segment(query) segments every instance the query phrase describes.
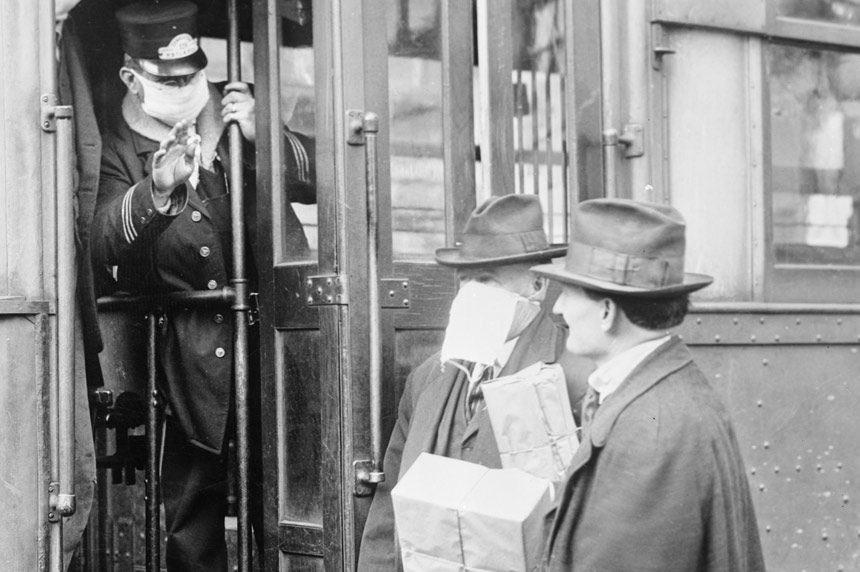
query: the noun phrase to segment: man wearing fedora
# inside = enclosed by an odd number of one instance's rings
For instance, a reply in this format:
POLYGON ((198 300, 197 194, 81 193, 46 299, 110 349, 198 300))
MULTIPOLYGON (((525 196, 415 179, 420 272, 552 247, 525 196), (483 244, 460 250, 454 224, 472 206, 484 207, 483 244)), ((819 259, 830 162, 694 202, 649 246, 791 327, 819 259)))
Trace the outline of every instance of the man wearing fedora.
POLYGON ((572 237, 564 264, 543 264, 532 269, 536 274, 559 281, 564 287, 553 309, 570 327, 566 348, 574 354, 592 359, 598 367, 589 377, 582 413, 584 435, 565 477, 544 555, 544 569, 555 571, 584 570, 641 571, 764 571, 756 519, 739 447, 727 412, 682 341, 670 331, 686 317, 689 294, 710 284, 712 277, 684 272, 685 228, 680 212, 669 206, 618 199, 595 199, 578 204, 572 212, 572 237))
POLYGON ((565 331, 552 317, 545 300, 548 281, 531 273, 529 266, 564 254, 565 247, 549 245, 543 227, 542 209, 535 195, 507 195, 489 199, 474 211, 467 222, 461 245, 436 251, 436 262, 457 271, 460 289, 454 302, 442 349, 417 367, 408 377, 399 406, 398 416, 384 459, 385 481, 378 486, 367 520, 360 549, 358 570, 369 572, 401 570, 390 491, 423 451, 476 463, 493 468, 501 467, 500 456, 482 397, 481 384, 484 380, 517 372, 537 362, 559 362, 565 370, 572 404, 579 404, 585 392, 585 380, 592 364, 564 353, 565 331))
MULTIPOLYGON (((205 76, 207 59, 198 42, 196 4, 183 0, 130 3, 115 12, 125 55, 119 74, 127 89, 121 108, 122 122, 104 137, 100 179, 92 236, 93 261, 97 268, 117 266, 115 289, 135 294, 217 290, 229 285, 232 261, 230 190, 230 149, 226 126, 236 121, 243 137, 245 223, 248 234, 248 268, 253 269, 256 249, 255 136, 255 104, 250 86, 243 83, 211 84, 205 76)), ((157 354, 162 391, 168 401, 160 469, 167 530, 166 562, 169 570, 226 571, 227 557, 224 530, 227 488, 226 443, 233 420, 233 331, 231 313, 223 308, 182 308, 167 311, 160 319, 157 354)), ((315 202, 312 141, 285 129, 287 190, 292 201, 315 202)), ((259 462, 258 415, 257 378, 254 371, 257 331, 250 329, 252 477, 259 462)), ((297 255, 309 250, 303 229, 289 204, 284 205, 282 220, 290 236, 287 243, 297 255)), ((251 478, 252 521, 259 526, 259 480, 251 478)), ((255 291, 257 279, 252 269, 247 277, 251 291, 255 291)))

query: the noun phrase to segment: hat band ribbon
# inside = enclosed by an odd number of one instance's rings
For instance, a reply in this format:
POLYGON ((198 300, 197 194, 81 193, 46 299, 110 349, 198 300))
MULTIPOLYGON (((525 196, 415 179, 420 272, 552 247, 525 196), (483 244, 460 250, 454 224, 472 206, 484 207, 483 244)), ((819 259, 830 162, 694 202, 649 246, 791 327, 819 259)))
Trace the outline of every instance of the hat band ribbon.
POLYGON ((541 230, 536 230, 517 233, 488 235, 484 234, 464 234, 460 251, 462 257, 475 260, 520 255, 541 251, 547 249, 549 245, 545 233, 541 230))
POLYGON ((573 242, 569 246, 565 264, 566 270, 623 286, 651 289, 683 284, 684 257, 654 258, 635 256, 611 251, 598 247, 573 242))

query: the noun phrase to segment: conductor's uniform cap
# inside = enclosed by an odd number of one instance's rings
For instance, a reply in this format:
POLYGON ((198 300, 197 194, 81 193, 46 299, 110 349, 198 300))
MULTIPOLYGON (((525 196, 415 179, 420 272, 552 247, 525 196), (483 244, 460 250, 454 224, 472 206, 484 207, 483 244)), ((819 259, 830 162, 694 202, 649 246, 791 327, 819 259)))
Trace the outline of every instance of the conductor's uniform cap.
POLYGON ((199 44, 199 37, 197 27, 197 5, 184 0, 167 0, 158 2, 139 2, 122 7, 116 11, 123 48, 126 54, 138 61, 143 70, 153 75, 167 77, 190 75, 206 67, 208 61, 199 44))

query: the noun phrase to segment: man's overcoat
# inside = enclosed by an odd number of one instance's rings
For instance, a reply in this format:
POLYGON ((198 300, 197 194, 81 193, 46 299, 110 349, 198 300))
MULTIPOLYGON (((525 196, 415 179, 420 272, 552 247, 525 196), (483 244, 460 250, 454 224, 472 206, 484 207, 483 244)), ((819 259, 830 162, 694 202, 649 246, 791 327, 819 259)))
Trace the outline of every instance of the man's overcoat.
MULTIPOLYGON (((94 265, 118 267, 117 289, 134 294, 152 294, 165 292, 219 290, 230 285, 230 250, 224 247, 224 213, 229 211, 229 191, 218 197, 204 197, 190 184, 183 185, 174 192, 179 211, 168 215, 157 212, 152 197, 152 156, 159 146, 158 141, 130 128, 126 121, 104 138, 100 186, 97 200, 92 238, 94 265)), ((159 362, 166 384, 167 398, 172 412, 191 443, 218 453, 222 448, 232 398, 233 336, 231 313, 228 308, 171 310, 162 317, 158 345, 159 362)), ((298 202, 315 202, 315 195, 310 167, 313 154, 312 141, 302 135, 286 132, 287 169, 290 198, 298 202)), ((206 133, 216 133, 210 140, 218 144, 210 151, 221 165, 225 190, 229 179, 229 144, 220 124, 220 89, 213 86, 209 103, 198 119, 198 130, 207 141, 206 133)), ((247 144, 244 155, 244 192, 249 251, 248 277, 253 290, 256 281, 253 253, 256 249, 256 197, 253 147, 247 144)), ((283 214, 293 252, 306 251, 308 247, 300 222, 287 204, 283 214)), ((123 107, 124 117, 137 116, 128 96, 123 107)), ((141 125, 154 120, 141 118, 141 125)))
MULTIPOLYGON (((392 433, 384 459, 385 480, 377 488, 363 534, 358 568, 360 572, 402 570, 395 534, 391 490, 411 466, 422 452, 445 454, 446 443, 438 439, 445 411, 462 371, 450 364, 440 365, 439 353, 435 353, 408 376, 400 402, 397 421, 392 433)), ((510 375, 539 361, 560 363, 565 370, 571 401, 575 405, 580 402, 585 392, 587 374, 593 367, 590 363, 563 353, 567 330, 551 318, 545 309, 521 334, 509 359, 499 375, 510 375)), ((501 468, 500 456, 488 417, 484 411, 476 417, 478 430, 469 461, 493 468, 501 468)), ((445 434, 447 428, 443 427, 441 433, 445 434)))
POLYGON ((629 571, 678 572, 757 571, 764 570, 759 534, 743 462, 727 411, 696 365, 684 343, 674 337, 645 359, 597 410, 590 427, 574 457, 559 498, 559 503, 545 553, 544 567, 552 571, 629 571))

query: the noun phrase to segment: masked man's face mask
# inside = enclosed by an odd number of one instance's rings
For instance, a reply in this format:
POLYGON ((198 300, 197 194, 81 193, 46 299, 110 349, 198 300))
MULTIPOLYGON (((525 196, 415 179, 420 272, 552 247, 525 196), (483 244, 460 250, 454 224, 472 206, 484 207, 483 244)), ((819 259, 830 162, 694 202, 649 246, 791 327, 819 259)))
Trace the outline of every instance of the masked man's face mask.
POLYGON ((133 69, 127 68, 133 73, 142 87, 143 91, 142 110, 148 115, 172 127, 181 120, 195 120, 209 100, 209 90, 205 72, 201 70, 185 85, 168 85, 147 79, 133 69))
POLYGON ((545 288, 528 298, 496 286, 492 286, 469 280, 461 287, 452 304, 448 326, 446 330, 441 353, 441 362, 458 359, 488 365, 493 365, 505 342, 520 335, 525 328, 536 318, 540 311, 540 300, 545 288))

